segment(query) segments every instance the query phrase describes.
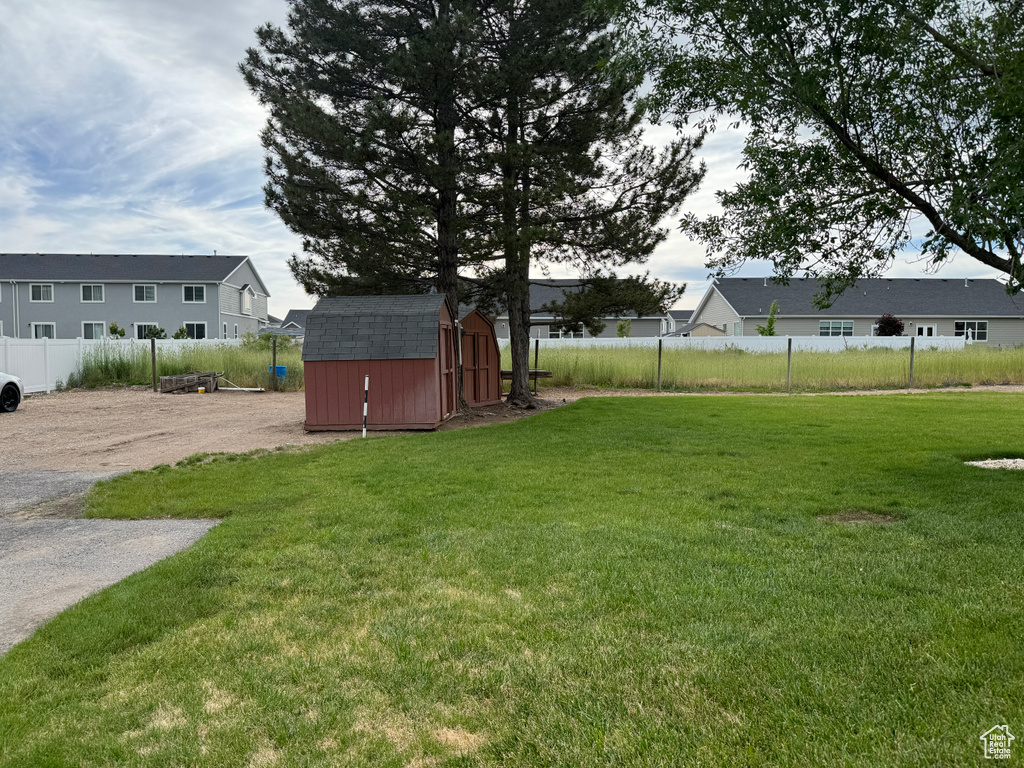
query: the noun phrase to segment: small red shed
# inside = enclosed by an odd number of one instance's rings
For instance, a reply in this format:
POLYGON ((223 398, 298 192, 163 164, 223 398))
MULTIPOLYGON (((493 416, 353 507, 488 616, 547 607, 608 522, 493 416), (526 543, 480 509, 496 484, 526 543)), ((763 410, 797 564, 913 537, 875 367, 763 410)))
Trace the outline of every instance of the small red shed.
POLYGON ((442 294, 409 296, 374 296, 332 297, 321 299, 307 317, 302 357, 304 364, 306 411, 305 430, 349 430, 362 428, 365 376, 369 376, 367 429, 379 430, 396 429, 433 429, 457 411, 454 312, 442 294))
POLYGON ((492 321, 476 308, 465 313, 460 320, 462 331, 462 358, 464 397, 469 406, 481 406, 499 403, 502 395, 501 378, 501 358, 495 328, 492 321))

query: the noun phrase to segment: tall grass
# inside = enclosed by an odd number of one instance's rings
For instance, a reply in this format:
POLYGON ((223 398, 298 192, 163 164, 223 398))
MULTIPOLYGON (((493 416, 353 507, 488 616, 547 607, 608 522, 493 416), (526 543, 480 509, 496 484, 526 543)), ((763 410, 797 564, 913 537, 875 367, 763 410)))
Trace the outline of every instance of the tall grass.
MULTIPOLYGON (((222 372, 226 378, 239 387, 269 387, 270 380, 271 351, 267 345, 258 341, 240 346, 225 344, 212 346, 184 343, 173 348, 157 348, 157 376, 176 375, 196 371, 211 371, 222 372)), ((151 354, 149 348, 119 343, 115 341, 97 346, 84 354, 80 370, 65 382, 65 387, 93 387, 115 384, 125 385, 150 384, 152 380, 151 354)), ((300 347, 278 347, 277 365, 287 367, 286 377, 278 379, 278 389, 295 391, 303 389, 304 381, 300 347)))
MULTIPOLYGON (((786 389, 787 357, 785 353, 756 353, 737 350, 664 349, 662 361, 662 388, 671 391, 782 391, 786 389)), ((874 348, 827 352, 798 351, 792 355, 792 386, 795 391, 829 391, 872 388, 891 389, 906 387, 909 379, 909 351, 874 348)), ((654 388, 657 384, 657 349, 653 347, 560 347, 541 348, 538 367, 552 372, 552 379, 541 379, 541 386, 591 386, 611 388, 654 388)), ((918 350, 915 355, 914 385, 927 388, 987 384, 1024 384, 1024 347, 998 348, 975 345, 962 350, 918 350)), ((503 367, 510 367, 509 349, 503 349, 503 367)))

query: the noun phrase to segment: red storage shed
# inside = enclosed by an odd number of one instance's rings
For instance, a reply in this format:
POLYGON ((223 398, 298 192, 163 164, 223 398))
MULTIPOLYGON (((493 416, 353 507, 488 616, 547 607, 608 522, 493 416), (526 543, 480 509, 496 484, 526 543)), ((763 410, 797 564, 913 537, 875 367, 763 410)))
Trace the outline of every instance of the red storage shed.
POLYGON ((304 364, 306 411, 305 430, 347 430, 363 428, 364 377, 369 376, 367 429, 433 429, 457 411, 454 313, 442 294, 410 296, 376 296, 332 297, 321 299, 307 317, 302 357, 304 364))
POLYGON ((462 328, 462 358, 464 397, 469 406, 477 406, 492 405, 500 402, 502 394, 501 379, 501 358, 495 328, 492 321, 478 310, 474 309, 465 313, 460 321, 462 328))

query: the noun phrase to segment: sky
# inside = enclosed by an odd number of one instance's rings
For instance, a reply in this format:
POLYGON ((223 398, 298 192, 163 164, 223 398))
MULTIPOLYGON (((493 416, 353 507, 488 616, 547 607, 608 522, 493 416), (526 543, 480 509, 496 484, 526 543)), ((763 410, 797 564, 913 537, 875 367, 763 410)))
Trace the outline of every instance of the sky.
MULTIPOLYGON (((285 0, 174 0, 0 0, 0 250, 11 253, 138 253, 243 254, 251 257, 271 293, 270 312, 281 318, 290 308, 307 308, 316 302, 293 281, 285 261, 301 248, 300 242, 263 203, 263 151, 258 138, 267 116, 240 76, 236 67, 255 40, 254 28, 266 22, 285 23, 287 11, 285 0)), ((666 221, 673 231, 644 268, 656 277, 688 284, 678 307, 694 307, 710 282, 703 247, 675 231, 675 221, 666 221)), ((709 169, 703 187, 688 200, 684 210, 705 214, 716 210, 714 192, 740 181, 740 135, 722 129, 706 142, 701 154, 709 169)), ((997 277, 997 273, 962 255, 942 269, 942 277, 997 277)), ((923 267, 911 256, 896 263, 887 276, 920 276, 923 267)), ((738 273, 744 276, 770 275, 770 265, 752 262, 738 273)), ((673 134, 661 126, 651 133, 654 142, 673 134)), ((552 277, 574 276, 553 270, 552 277)))

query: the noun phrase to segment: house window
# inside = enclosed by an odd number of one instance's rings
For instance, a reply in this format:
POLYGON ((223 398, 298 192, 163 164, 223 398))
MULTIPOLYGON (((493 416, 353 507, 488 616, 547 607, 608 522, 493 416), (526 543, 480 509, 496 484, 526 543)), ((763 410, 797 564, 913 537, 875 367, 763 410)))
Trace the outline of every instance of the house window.
POLYGON ((987 341, 988 325, 988 321, 955 321, 954 326, 954 335, 957 337, 965 337, 969 340, 978 341, 987 341))
POLYGON ((242 312, 247 315, 252 315, 252 294, 247 290, 243 290, 242 295, 242 312))
POLYGON ((551 330, 549 333, 549 338, 557 339, 558 338, 567 339, 580 338, 584 338, 583 332, 582 330, 574 331, 567 331, 551 330))
POLYGON ((223 323, 222 328, 222 338, 224 339, 228 339, 228 327, 227 323, 223 323))
POLYGON ((832 337, 837 337, 842 336, 846 337, 853 336, 853 321, 838 320, 828 321, 823 320, 819 322, 819 336, 832 337))
POLYGON ((136 338, 141 339, 147 339, 150 329, 156 330, 160 327, 155 323, 136 323, 136 338))
POLYGON ((104 338, 105 334, 105 323, 101 322, 96 322, 88 321, 82 323, 82 338, 89 340, 95 340, 104 338))
POLYGON ((183 324, 190 339, 206 339, 206 322, 187 322, 183 324))
POLYGON ((233 330, 233 335, 235 339, 239 339, 238 326, 239 325, 235 324, 234 323, 233 330))
POLYGON ((932 324, 918 324, 916 327, 916 337, 926 337, 930 338, 936 336, 936 325, 932 324))
POLYGON ((157 301, 156 292, 156 285, 152 284, 140 284, 133 286, 134 295, 133 299, 135 303, 154 303, 157 301))
POLYGON ((205 303, 205 286, 201 285, 185 285, 183 288, 183 303, 205 303))
POLYGON ((104 294, 103 285, 99 284, 83 284, 81 287, 81 301, 85 303, 100 303, 104 302, 104 294))
POLYGON ((55 332, 55 323, 31 323, 33 339, 44 339, 42 338, 54 339, 56 335, 55 332))
POLYGON ((53 302, 53 284, 30 284, 30 302, 53 302))

